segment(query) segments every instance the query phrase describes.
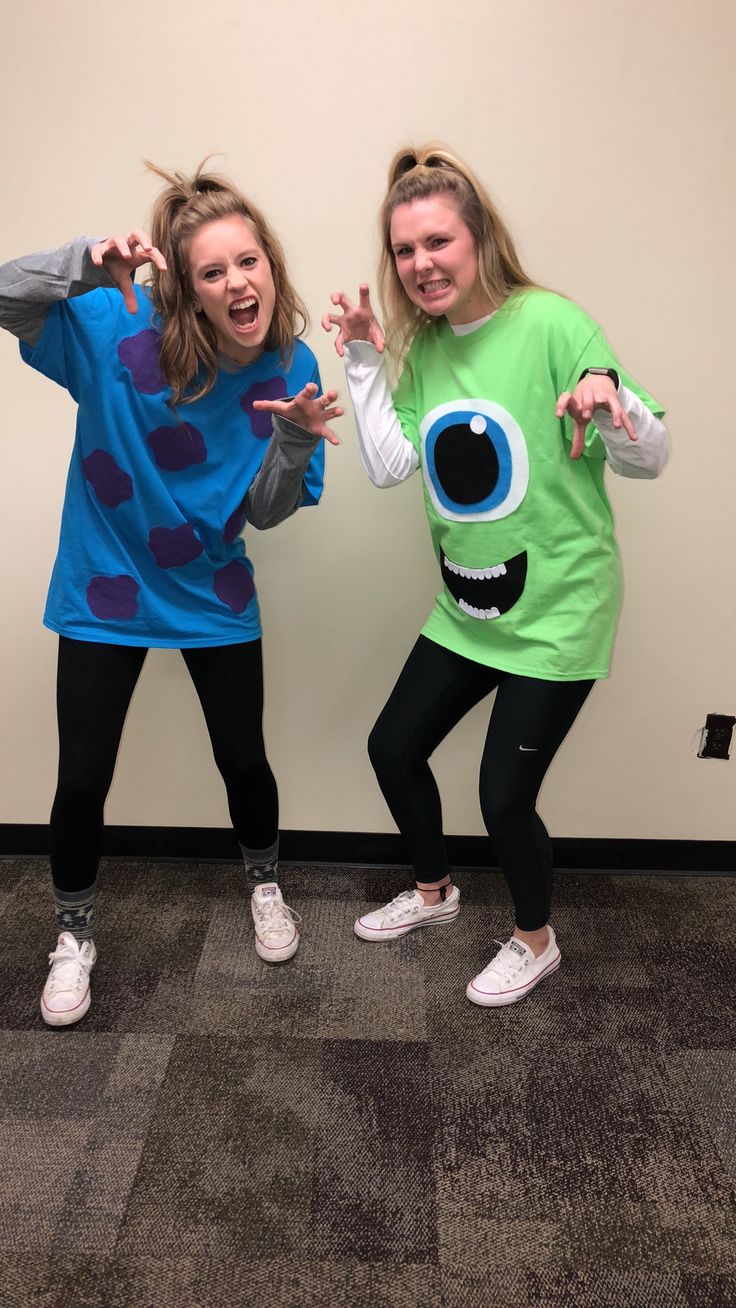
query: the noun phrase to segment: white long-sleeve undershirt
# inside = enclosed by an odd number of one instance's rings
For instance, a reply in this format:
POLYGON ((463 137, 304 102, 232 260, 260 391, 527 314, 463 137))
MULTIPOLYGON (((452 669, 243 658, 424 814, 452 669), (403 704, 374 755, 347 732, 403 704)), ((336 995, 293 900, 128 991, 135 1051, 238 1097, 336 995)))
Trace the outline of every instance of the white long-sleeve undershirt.
MULTIPOLYGON (((399 484, 413 474, 419 466, 417 450, 404 435, 394 407, 383 355, 369 341, 353 341, 346 344, 344 360, 348 385, 355 414, 363 464, 372 482, 379 488, 386 488, 399 484)), ((661 473, 669 458, 669 437, 664 425, 635 394, 620 383, 618 391, 619 402, 631 421, 639 439, 632 441, 623 427, 615 428, 610 412, 602 407, 595 410, 595 423, 606 448, 606 461, 616 474, 631 478, 655 478, 661 473)), ((482 323, 467 325, 471 330, 482 323)))

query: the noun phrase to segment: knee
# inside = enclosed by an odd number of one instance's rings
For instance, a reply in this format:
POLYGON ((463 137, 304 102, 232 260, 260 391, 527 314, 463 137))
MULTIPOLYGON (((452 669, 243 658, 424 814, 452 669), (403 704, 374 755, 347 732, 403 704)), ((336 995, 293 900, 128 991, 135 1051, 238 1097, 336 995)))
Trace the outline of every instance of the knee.
POLYGON ((400 765, 401 752, 397 745, 396 739, 387 722, 386 717, 382 713, 369 735, 367 746, 368 753, 371 763, 378 778, 389 777, 395 774, 400 765))
POLYGON ((501 837, 524 827, 530 816, 528 806, 520 797, 507 790, 496 789, 490 792, 480 791, 480 803, 484 823, 491 836, 501 837))
POLYGON ((215 754, 215 761, 219 771, 227 787, 241 790, 258 786, 272 774, 262 743, 247 748, 243 742, 240 747, 233 749, 219 749, 215 754))

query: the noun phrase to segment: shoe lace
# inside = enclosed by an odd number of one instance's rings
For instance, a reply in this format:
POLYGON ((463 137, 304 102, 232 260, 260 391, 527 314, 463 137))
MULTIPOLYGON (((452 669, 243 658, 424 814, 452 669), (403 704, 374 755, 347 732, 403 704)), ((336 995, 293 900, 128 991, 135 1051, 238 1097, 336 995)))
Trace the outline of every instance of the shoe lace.
POLYGON ((49 963, 51 967, 51 971, 48 981, 48 990, 51 995, 61 989, 68 989, 81 983, 88 970, 78 951, 74 950, 71 945, 65 944, 59 946, 49 954, 49 963))
POLYGON ((528 957, 519 955, 511 946, 511 941, 493 941, 500 946, 499 951, 482 972, 493 972, 499 975, 506 984, 513 981, 526 966, 528 961, 528 957))
POLYGON ((394 920, 406 913, 407 908, 413 908, 415 899, 417 892, 414 890, 407 890, 402 892, 391 901, 383 906, 382 910, 382 914, 390 920, 394 920))
POLYGON ((257 905, 256 910, 259 926, 262 935, 267 936, 274 934, 281 934, 291 926, 302 923, 302 917, 298 912, 282 902, 275 900, 268 900, 257 905))

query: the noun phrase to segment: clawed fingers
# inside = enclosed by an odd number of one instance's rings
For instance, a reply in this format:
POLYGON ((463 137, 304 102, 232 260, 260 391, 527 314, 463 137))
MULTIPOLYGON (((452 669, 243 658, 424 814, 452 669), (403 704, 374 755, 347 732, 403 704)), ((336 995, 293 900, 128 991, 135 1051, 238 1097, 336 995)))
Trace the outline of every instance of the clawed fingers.
POLYGON ((567 410, 571 400, 572 396, 570 392, 566 391, 559 396, 556 407, 556 416, 559 418, 563 416, 567 410))
POLYGON ((161 271, 166 271, 167 265, 164 256, 157 247, 153 246, 151 238, 144 229, 133 229, 128 236, 128 244, 134 256, 139 251, 161 271))
POLYGON ((566 391, 559 396, 555 410, 557 418, 561 418, 567 413, 573 420, 573 435, 570 454, 571 460, 578 460, 584 452, 587 421, 583 420, 581 414, 579 406, 570 392, 566 391))
POLYGON ((587 424, 579 421, 575 420, 573 437, 570 456, 572 460, 578 460, 584 452, 585 444, 585 436, 587 424))
POLYGON ((104 241, 99 242, 92 247, 91 255, 93 263, 97 266, 101 266, 106 255, 113 251, 123 259, 130 258, 130 251, 126 239, 122 236, 114 236, 104 241))
POLYGON ((331 333, 334 326, 338 329, 338 334, 334 341, 336 351, 339 357, 344 357, 344 348, 342 336, 342 324, 345 317, 327 313, 322 316, 321 323, 322 327, 327 333, 331 333))
POLYGON ((135 267, 150 260, 161 272, 167 269, 166 261, 162 253, 152 244, 150 236, 142 229, 132 229, 127 236, 117 234, 93 246, 91 252, 92 262, 98 267, 102 265, 108 256, 112 256, 111 262, 117 258, 129 267, 135 267))
POLYGON ((285 412, 288 406, 283 401, 275 400, 252 400, 252 407, 257 410, 271 412, 280 414, 285 412))
POLYGON ((619 405, 616 412, 611 410, 615 426, 623 426, 629 439, 633 441, 638 441, 638 436, 629 416, 619 405))
POLYGON ((343 291, 338 292, 333 292, 330 297, 332 303, 341 308, 346 312, 351 310, 355 307, 343 291))
POLYGON ((127 238, 121 235, 110 238, 110 249, 115 251, 120 257, 126 260, 130 260, 131 256, 131 250, 127 238))
POLYGON ((152 250, 152 244, 150 236, 142 229, 132 229, 129 233, 127 239, 128 244, 131 249, 135 246, 148 253, 152 250))

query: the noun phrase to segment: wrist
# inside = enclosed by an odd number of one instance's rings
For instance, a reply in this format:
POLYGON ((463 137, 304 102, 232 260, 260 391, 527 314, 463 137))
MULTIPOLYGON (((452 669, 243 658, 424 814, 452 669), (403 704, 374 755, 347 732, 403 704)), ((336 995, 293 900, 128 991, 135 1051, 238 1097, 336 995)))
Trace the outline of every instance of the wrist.
POLYGON ((581 382, 587 375, 602 376, 607 376, 613 383, 618 392, 620 384, 620 378, 618 373, 614 368, 596 367, 587 367, 581 373, 579 379, 581 382))

